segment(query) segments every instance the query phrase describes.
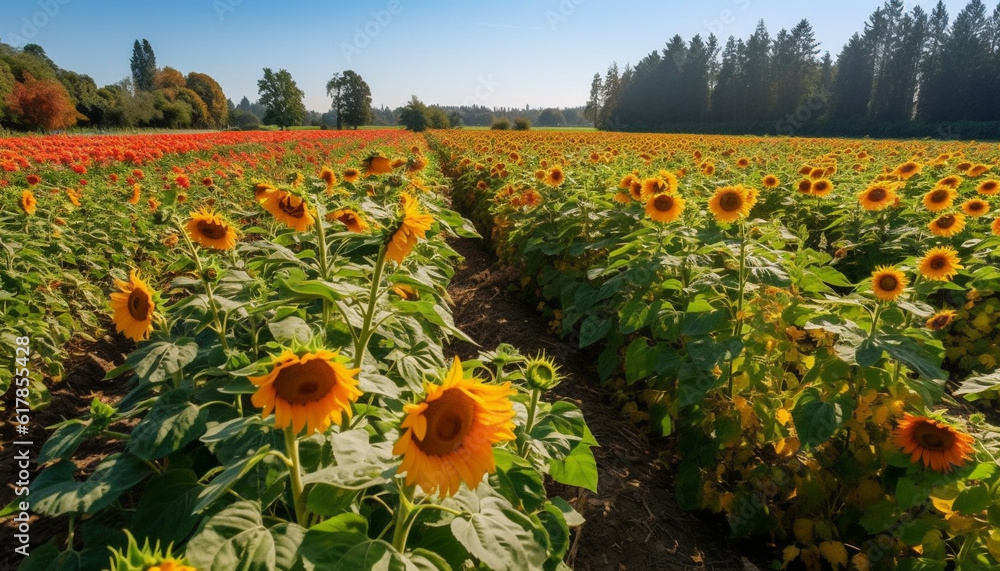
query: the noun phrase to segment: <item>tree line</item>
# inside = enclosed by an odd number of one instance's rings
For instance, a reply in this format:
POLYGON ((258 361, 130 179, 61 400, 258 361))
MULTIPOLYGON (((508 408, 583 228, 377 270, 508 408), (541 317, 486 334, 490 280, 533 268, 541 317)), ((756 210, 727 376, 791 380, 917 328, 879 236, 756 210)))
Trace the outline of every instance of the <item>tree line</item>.
POLYGON ((929 13, 917 4, 907 11, 902 0, 888 0, 871 14, 861 30, 849 39, 834 61, 828 51, 822 55, 811 24, 805 18, 790 30, 782 29, 772 38, 762 19, 748 39, 729 37, 723 46, 714 35, 693 37, 686 43, 679 34, 635 64, 620 68, 613 62, 604 75, 594 74, 585 115, 597 128, 611 130, 663 130, 683 125, 714 132, 733 130, 789 134, 800 133, 892 134, 920 132, 920 127, 955 122, 991 122, 977 132, 1000 137, 1000 4, 990 13, 980 0, 971 0, 952 21, 944 4, 940 0, 929 13))

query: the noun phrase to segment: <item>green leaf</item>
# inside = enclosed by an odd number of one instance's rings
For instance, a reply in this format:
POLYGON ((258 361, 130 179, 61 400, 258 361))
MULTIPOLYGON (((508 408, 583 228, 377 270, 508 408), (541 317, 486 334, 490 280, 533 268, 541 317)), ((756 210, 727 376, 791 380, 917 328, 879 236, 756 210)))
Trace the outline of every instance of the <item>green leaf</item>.
POLYGON ((650 376, 654 373, 659 357, 655 346, 649 347, 646 338, 637 338, 632 341, 626 350, 625 365, 626 381, 630 384, 642 379, 650 376))
POLYGON ((538 512, 537 516, 543 528, 548 536, 550 547, 549 559, 553 561, 561 561, 567 552, 570 545, 570 535, 569 528, 561 510, 552 504, 548 504, 542 511, 538 512))
POLYGON ((150 383, 159 383, 180 371, 197 357, 198 346, 192 338, 183 337, 172 342, 164 341, 156 341, 142 346, 127 357, 126 362, 131 366, 138 378, 150 383))
POLYGON ((562 460, 550 460, 550 475, 553 480, 565 484, 581 487, 597 493, 598 475, 595 458, 589 446, 581 444, 574 447, 568 456, 562 460))
POLYGON ((301 343, 308 343, 313 336, 313 332, 305 320, 297 316, 293 315, 277 321, 268 323, 268 328, 272 335, 278 343, 285 344, 289 344, 294 341, 301 343))
POLYGON ((972 401, 987 397, 1000 396, 1000 369, 998 369, 989 374, 979 376, 971 377, 962 382, 959 388, 953 392, 954 395, 963 395, 968 400, 972 401))
POLYGON ((528 517, 512 508, 505 500, 493 497, 486 497, 481 500, 480 512, 472 514, 468 519, 457 517, 450 524, 451 530, 457 540, 476 558, 489 568, 498 571, 519 571, 529 569, 540 569, 547 557, 544 547, 537 541, 533 530, 534 524, 528 517))
POLYGON ((47 515, 82 514, 93 514, 106 507, 144 478, 148 472, 147 466, 137 457, 128 453, 116 453, 107 457, 86 481, 80 483, 72 478, 77 466, 68 460, 63 460, 45 470, 35 479, 31 492, 33 511, 47 515))
POLYGON ((256 502, 238 501, 208 519, 189 542, 185 551, 191 565, 203 571, 271 571, 276 569, 276 551, 273 537, 263 525, 260 505, 256 502))
POLYGON ((578 512, 565 500, 560 497, 555 497, 550 500, 551 504, 560 510, 568 526, 575 527, 585 524, 585 518, 578 512))
POLYGON ((143 460, 155 460, 166 456, 182 448, 188 443, 198 438, 204 434, 209 413, 209 409, 199 407, 189 402, 189 392, 184 389, 175 389, 160 395, 152 409, 135 428, 127 445, 128 450, 143 460))
POLYGON ((838 403, 823 401, 819 390, 813 386, 804 390, 800 395, 792 411, 793 421, 803 448, 808 448, 816 446, 828 440, 838 429, 844 417, 842 406, 838 403))
POLYGON ((525 459, 501 448, 494 448, 494 457, 497 470, 496 474, 500 484, 498 491, 516 507, 521 507, 527 512, 532 512, 540 508, 545 501, 546 495, 542 475, 525 459))
POLYGON ((611 329, 613 325, 612 321, 608 319, 599 317, 595 314, 591 314, 581 323, 580 330, 580 335, 579 348, 584 348, 604 339, 604 338, 611 329))
POLYGON ((235 463, 226 467, 224 471, 213 479, 211 483, 204 488, 198 497, 198 502, 193 509, 195 513, 202 511, 221 497, 243 476, 255 465, 266 457, 270 450, 270 445, 265 445, 252 454, 235 463))
POLYGON ((419 571, 452 571, 452 568, 445 559, 436 553, 427 549, 417 548, 408 554, 408 558, 411 564, 419 571))
POLYGON ((335 558, 357 544, 367 540, 368 522, 363 516, 353 513, 342 513, 310 528, 303 537, 299 551, 303 559, 317 569, 327 569, 332 565, 335 558))
POLYGON ((413 571, 408 564, 408 560, 390 544, 382 540, 366 540, 352 547, 335 559, 330 567, 331 571, 351 571, 368 570, 391 571, 413 571))
POLYGON ((729 316, 729 312, 721 310, 712 310, 695 313, 688 312, 683 315, 683 322, 681 330, 684 335, 696 336, 697 335, 705 335, 717 332, 727 323, 729 316))
POLYGON ((988 486, 985 483, 967 488, 958 494, 951 509, 955 511, 967 516, 977 514, 987 509, 994 502, 988 486))
POLYGON ((56 430, 46 441, 42 447, 37 460, 37 464, 45 464, 57 460, 67 459, 72 456, 79 446, 90 433, 90 422, 77 419, 70 419, 56 430))
POLYGON ((198 477, 194 471, 186 469, 173 469, 153 478, 147 486, 137 506, 129 528, 138 541, 142 543, 143 538, 150 538, 152 544, 158 539, 163 545, 181 544, 198 523, 199 517, 194 514, 194 505, 203 486, 198 483, 198 477), (163 524, 170 521, 170 525, 163 524))

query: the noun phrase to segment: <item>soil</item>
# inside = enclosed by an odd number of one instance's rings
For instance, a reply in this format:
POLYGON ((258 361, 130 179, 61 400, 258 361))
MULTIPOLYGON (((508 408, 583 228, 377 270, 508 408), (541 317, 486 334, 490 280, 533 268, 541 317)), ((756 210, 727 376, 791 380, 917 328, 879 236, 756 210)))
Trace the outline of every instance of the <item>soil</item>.
POLYGON ((727 532, 722 522, 706 521, 677 507, 673 490, 673 472, 656 460, 670 451, 667 439, 651 440, 613 404, 612 393, 600 385, 596 371, 596 354, 578 350, 548 332, 544 318, 513 295, 513 285, 520 276, 514 268, 498 268, 493 257, 484 249, 479 239, 457 238, 449 242, 465 259, 447 290, 455 304, 453 308, 456 325, 480 346, 456 341, 447 350, 463 359, 476 357, 480 350, 491 350, 500 343, 509 343, 528 356, 543 350, 556 359, 566 379, 545 397, 552 400, 566 400, 578 405, 600 446, 593 449, 599 473, 598 494, 549 482, 550 494, 563 497, 587 519, 574 533, 566 564, 577 570, 748 570, 768 568, 741 555, 753 551, 746 545, 732 545, 725 540, 727 532))

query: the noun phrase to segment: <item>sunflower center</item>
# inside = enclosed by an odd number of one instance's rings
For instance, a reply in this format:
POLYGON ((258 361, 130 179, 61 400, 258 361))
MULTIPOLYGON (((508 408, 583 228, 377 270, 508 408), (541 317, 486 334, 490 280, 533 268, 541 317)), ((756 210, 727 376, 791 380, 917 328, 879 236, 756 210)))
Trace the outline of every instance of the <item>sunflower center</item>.
POLYGON ((950 214, 941 217, 936 221, 936 226, 942 229, 946 229, 950 228, 955 224, 956 220, 955 216, 950 214))
POLYGON ((939 270, 945 268, 947 264, 947 260, 944 257, 938 256, 930 260, 929 265, 933 270, 939 270))
POLYGON ((941 329, 945 327, 950 323, 951 319, 950 315, 938 315, 932 319, 930 324, 930 328, 936 330, 941 329))
POLYGON ((336 383, 336 378, 333 369, 322 359, 312 359, 303 363, 296 363, 283 368, 278 374, 273 384, 279 398, 293 404, 305 404, 319 401, 331 391, 336 383))
POLYGON ((899 283, 896 277, 892 275, 884 275, 879 279, 878 284, 880 289, 884 291, 894 291, 897 287, 899 283))
POLYGON ((992 181, 987 181, 982 184, 981 188, 985 191, 990 192, 996 189, 997 187, 997 183, 992 181))
POLYGON ((305 213, 305 209, 304 202, 297 197, 291 195, 282 199, 279 204, 282 211, 292 217, 299 218, 303 217, 305 213))
POLYGON ((225 237, 227 233, 227 228, 224 224, 214 221, 202 220, 198 222, 198 229, 201 234, 210 239, 221 239, 225 237))
POLYGON ((475 402, 466 394, 461 389, 446 389, 439 398, 429 403, 424 415, 427 420, 427 428, 424 440, 417 442, 422 451, 430 455, 441 456, 452 452, 460 447, 474 424, 475 416, 475 402))
POLYGON ((817 192, 824 192, 826 191, 828 187, 827 183, 826 183, 822 181, 817 181, 813 187, 813 190, 817 192))
POLYGON ((355 225, 356 221, 356 217, 351 213, 345 213, 341 215, 340 220, 343 223, 349 226, 355 225))
POLYGON ((871 190, 868 195, 868 199, 873 202, 880 202, 886 199, 887 193, 885 189, 880 187, 878 187, 871 190))
POLYGON ((913 437, 915 441, 919 443, 921 447, 931 450, 943 450, 950 447, 952 438, 950 432, 946 429, 942 429, 927 423, 920 423, 914 430, 913 437))
POLYGON ((743 206, 743 201, 740 195, 735 192, 729 192, 722 196, 719 203, 722 210, 729 212, 733 212, 738 210, 743 206))
POLYGON ((968 209, 971 211, 978 211, 983 209, 984 204, 980 202, 975 201, 968 203, 968 209))
POLYGON ((950 194, 946 190, 942 189, 939 189, 932 192, 930 196, 930 201, 933 203, 938 203, 945 202, 950 194))
POLYGON ((661 212, 669 212, 673 208, 674 204, 674 200, 671 196, 664 194, 659 194, 654 200, 653 206, 657 210, 661 212))
POLYGON ((128 310, 131 317, 137 321, 144 321, 149 318, 152 307, 152 301, 147 293, 138 289, 134 289, 129 295, 127 303, 128 310))
POLYGON ((900 171, 901 173, 906 174, 907 174, 914 171, 917 167, 918 166, 912 163, 907 163, 903 165, 902 164, 900 171))

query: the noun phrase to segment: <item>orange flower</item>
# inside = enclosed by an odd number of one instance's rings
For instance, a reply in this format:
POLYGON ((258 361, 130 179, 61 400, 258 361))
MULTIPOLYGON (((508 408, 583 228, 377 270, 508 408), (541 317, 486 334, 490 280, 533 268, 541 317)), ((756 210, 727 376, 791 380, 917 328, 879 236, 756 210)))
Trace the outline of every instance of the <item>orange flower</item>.
POLYGON ((421 213, 418 200, 405 192, 401 197, 403 218, 397 230, 393 233, 388 245, 386 254, 387 258, 394 261, 398 264, 402 264, 403 260, 412 250, 419 238, 426 238, 425 232, 431 228, 434 219, 429 215, 421 213))
POLYGON ((34 195, 30 190, 24 190, 21 197, 20 204, 21 207, 24 212, 29 215, 34 215, 37 208, 37 200, 34 195))
POLYGON ((953 466, 961 467, 966 463, 973 451, 973 438, 969 435, 959 431, 947 424, 932 418, 911 415, 907 413, 894 432, 895 443, 903 448, 904 452, 911 455, 911 462, 923 461, 924 466, 938 472, 950 472, 953 466))

